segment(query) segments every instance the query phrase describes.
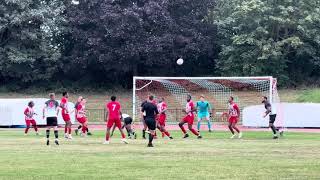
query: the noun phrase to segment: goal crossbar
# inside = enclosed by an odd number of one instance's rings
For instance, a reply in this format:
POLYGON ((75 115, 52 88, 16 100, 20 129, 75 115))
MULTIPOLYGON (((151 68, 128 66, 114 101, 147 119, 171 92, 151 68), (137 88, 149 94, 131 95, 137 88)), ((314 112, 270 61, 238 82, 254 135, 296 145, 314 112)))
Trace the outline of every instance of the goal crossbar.
POLYGON ((171 80, 228 80, 236 82, 238 81, 241 82, 249 83, 253 83, 257 81, 269 81, 269 87, 268 93, 269 93, 268 97, 270 102, 273 102, 273 89, 274 83, 273 85, 274 80, 272 76, 264 76, 244 77, 152 77, 138 76, 134 76, 133 79, 133 100, 132 98, 133 106, 132 108, 133 112, 133 118, 135 121, 136 115, 137 105, 136 96, 136 92, 142 90, 154 81, 158 81, 171 80), (138 88, 137 89, 136 84, 138 80, 150 80, 150 82, 143 86, 138 88), (248 82, 243 81, 248 79, 248 82))

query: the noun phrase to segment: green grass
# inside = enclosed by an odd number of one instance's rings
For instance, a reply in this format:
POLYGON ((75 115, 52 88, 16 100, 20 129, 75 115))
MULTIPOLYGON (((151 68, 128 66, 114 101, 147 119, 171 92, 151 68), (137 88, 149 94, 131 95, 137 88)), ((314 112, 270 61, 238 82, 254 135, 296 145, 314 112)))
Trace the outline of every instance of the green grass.
POLYGON ((174 140, 161 139, 155 140, 155 148, 146 148, 146 140, 141 139, 133 140, 127 145, 120 143, 118 134, 112 140, 110 145, 102 145, 104 131, 94 132, 94 136, 86 138, 75 137, 73 141, 65 141, 61 139, 61 143, 59 147, 52 145, 48 147, 44 145, 45 141, 44 137, 34 136, 32 131, 26 138, 21 130, 0 130, 0 179, 87 179, 188 179, 304 179, 319 179, 320 175, 320 134, 304 133, 288 133, 282 139, 276 140, 270 139, 270 132, 245 132, 243 139, 227 139, 231 135, 227 132, 216 132, 212 134, 204 133, 204 139, 199 140, 192 136, 188 139, 181 139, 181 133, 177 131, 173 132, 174 140))
POLYGON ((301 91, 297 99, 298 102, 307 102, 320 103, 320 89, 311 89, 309 90, 301 91))

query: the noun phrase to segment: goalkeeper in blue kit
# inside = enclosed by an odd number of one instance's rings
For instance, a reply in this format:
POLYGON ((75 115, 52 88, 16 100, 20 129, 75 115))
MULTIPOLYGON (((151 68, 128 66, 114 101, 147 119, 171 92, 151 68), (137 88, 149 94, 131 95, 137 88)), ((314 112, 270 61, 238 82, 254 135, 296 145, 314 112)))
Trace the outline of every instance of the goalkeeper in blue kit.
POLYGON ((205 99, 204 95, 201 95, 200 97, 200 101, 199 101, 196 103, 197 111, 198 120, 197 127, 198 132, 200 132, 201 121, 205 118, 207 120, 208 128, 209 132, 212 132, 211 127, 210 115, 212 114, 212 109, 210 104, 208 103, 210 102, 205 101, 205 99))

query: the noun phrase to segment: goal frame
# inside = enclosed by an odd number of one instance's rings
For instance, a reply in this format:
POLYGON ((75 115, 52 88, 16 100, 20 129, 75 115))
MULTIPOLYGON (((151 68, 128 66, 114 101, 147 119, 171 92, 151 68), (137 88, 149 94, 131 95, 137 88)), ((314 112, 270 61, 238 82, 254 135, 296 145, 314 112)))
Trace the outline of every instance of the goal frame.
POLYGON ((133 94, 132 100, 133 104, 132 111, 133 120, 135 120, 136 116, 135 114, 136 110, 136 89, 137 91, 136 85, 136 81, 139 80, 150 80, 150 83, 147 84, 140 88, 138 89, 141 90, 151 84, 153 80, 179 80, 192 79, 196 80, 198 79, 217 80, 241 80, 246 79, 251 80, 249 79, 255 80, 260 79, 269 80, 270 85, 269 86, 269 102, 272 103, 273 103, 273 76, 260 76, 240 77, 159 77, 151 76, 153 77, 141 76, 133 76, 133 94))

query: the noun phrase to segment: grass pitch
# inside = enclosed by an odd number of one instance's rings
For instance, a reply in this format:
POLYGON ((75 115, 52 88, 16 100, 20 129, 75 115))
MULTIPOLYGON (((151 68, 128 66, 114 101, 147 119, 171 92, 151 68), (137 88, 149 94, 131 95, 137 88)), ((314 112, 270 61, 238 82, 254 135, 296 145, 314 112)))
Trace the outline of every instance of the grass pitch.
MULTIPOLYGON (((203 133, 204 138, 199 140, 192 136, 188 139, 181 139, 181 132, 173 131, 174 140, 170 140, 161 138, 155 141, 155 148, 146 148, 146 140, 141 139, 133 140, 127 145, 121 143, 117 133, 109 145, 102 145, 104 135, 104 131, 95 131, 93 137, 83 138, 75 136, 73 141, 66 141, 60 137, 60 146, 51 145, 47 148, 44 136, 34 136, 32 130, 28 136, 23 136, 23 130, 0 130, 0 179, 84 179, 193 179, 309 179, 320 179, 320 134, 314 133, 287 133, 282 139, 272 140, 270 132, 245 132, 243 139, 229 139, 230 134, 226 132, 203 133)), ((62 130, 59 135, 62 136, 62 130)))

